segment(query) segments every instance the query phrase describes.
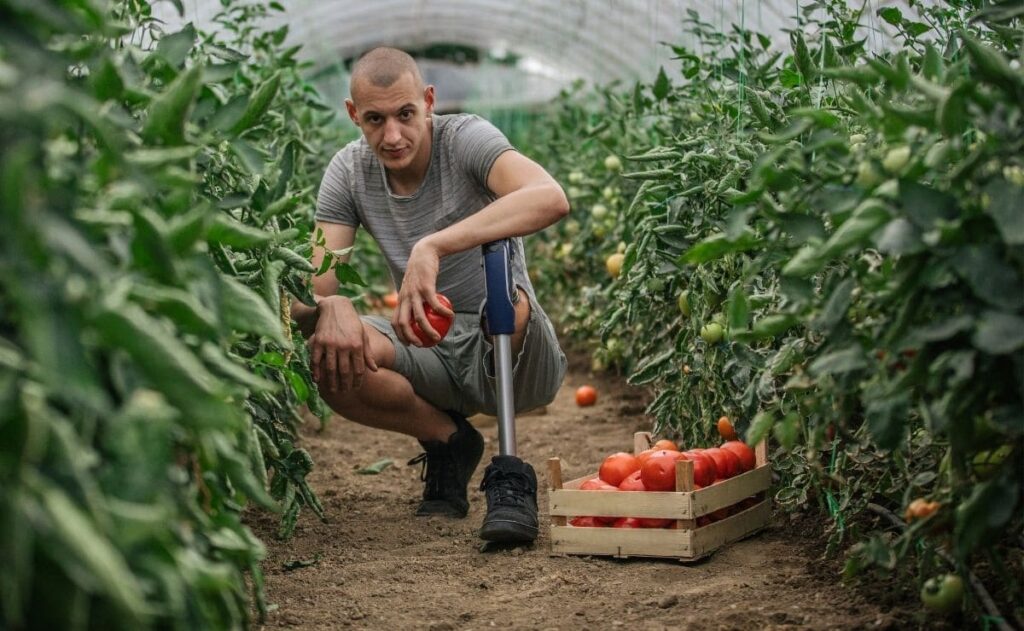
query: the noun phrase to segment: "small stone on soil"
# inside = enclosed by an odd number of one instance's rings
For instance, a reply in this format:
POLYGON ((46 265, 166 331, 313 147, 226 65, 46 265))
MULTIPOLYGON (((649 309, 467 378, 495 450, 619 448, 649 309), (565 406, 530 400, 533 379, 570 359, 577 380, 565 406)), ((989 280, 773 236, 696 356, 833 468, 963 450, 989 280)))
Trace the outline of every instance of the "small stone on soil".
POLYGON ((675 606, 678 602, 678 596, 674 595, 670 595, 661 599, 658 603, 658 608, 666 609, 675 606))

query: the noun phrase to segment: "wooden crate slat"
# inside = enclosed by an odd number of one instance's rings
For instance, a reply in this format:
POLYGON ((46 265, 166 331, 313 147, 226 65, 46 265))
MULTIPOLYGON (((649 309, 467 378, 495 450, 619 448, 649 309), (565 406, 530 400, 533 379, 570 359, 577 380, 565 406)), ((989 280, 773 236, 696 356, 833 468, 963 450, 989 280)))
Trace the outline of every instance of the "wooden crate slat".
POLYGON ((694 515, 699 516, 705 515, 727 506, 731 506, 753 495, 769 488, 771 484, 771 468, 765 465, 694 492, 692 503, 694 515))
POLYGON ((553 526, 551 530, 552 549, 555 553, 610 555, 620 557, 628 556, 677 557, 691 557, 691 532, 687 531, 663 529, 589 528, 585 527, 553 526))
POLYGON ((570 489, 567 484, 563 489, 549 491, 549 513, 554 516, 620 516, 683 519, 690 518, 693 514, 691 494, 672 492, 583 491, 570 489))
POLYGON ((725 544, 742 538, 765 526, 770 516, 770 505, 768 501, 763 501, 748 509, 727 518, 691 532, 691 548, 693 557, 699 557, 710 553, 725 544))

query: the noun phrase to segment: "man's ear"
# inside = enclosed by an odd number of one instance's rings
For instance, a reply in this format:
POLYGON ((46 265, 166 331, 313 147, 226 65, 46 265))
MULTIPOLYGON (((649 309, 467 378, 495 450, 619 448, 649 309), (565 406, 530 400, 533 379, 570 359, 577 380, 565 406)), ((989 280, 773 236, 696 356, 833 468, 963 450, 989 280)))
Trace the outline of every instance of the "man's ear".
POLYGON ((433 85, 427 85, 424 90, 424 95, 425 111, 427 115, 432 114, 435 103, 435 89, 433 85))
POLYGON ((345 99, 345 104, 347 112, 349 116, 352 121, 356 126, 360 126, 360 124, 356 107, 352 99, 348 98, 349 99, 345 99))

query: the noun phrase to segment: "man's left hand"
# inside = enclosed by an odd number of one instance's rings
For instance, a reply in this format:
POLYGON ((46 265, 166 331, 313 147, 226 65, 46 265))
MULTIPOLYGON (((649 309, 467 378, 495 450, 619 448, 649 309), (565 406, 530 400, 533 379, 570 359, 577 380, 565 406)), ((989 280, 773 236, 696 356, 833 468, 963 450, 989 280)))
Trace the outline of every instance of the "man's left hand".
POLYGON ((447 317, 454 317, 454 313, 438 301, 436 291, 436 282, 439 271, 440 253, 425 239, 418 242, 412 249, 408 260, 398 298, 398 303, 392 319, 392 325, 400 341, 407 345, 423 346, 423 342, 413 333, 412 324, 414 320, 419 324, 420 329, 437 342, 442 337, 430 324, 426 316, 423 303, 430 304, 434 311, 447 317))

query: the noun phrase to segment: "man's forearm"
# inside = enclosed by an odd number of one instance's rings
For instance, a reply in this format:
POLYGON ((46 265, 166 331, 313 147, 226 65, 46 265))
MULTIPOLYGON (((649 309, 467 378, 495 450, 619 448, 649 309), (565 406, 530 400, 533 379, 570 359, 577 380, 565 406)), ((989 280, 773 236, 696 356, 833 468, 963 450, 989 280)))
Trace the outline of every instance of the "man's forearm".
POLYGON ((498 199, 471 216, 445 229, 424 238, 442 257, 493 241, 505 238, 523 236, 534 233, 556 222, 567 214, 568 208, 565 204, 565 199, 558 187, 536 186, 519 190, 498 199))

